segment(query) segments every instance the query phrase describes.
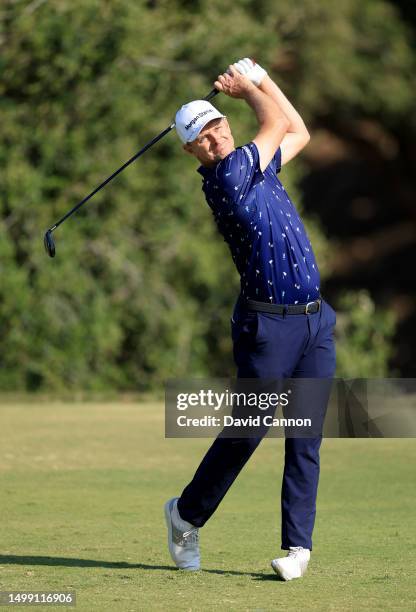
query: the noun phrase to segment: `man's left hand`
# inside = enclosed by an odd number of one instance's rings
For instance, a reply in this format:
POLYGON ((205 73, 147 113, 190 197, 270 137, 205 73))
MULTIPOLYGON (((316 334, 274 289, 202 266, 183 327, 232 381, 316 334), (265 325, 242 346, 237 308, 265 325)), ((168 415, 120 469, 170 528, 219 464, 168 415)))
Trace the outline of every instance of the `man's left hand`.
POLYGON ((267 74, 266 70, 265 70, 258 64, 249 58, 244 58, 235 63, 234 65, 239 72, 247 77, 254 85, 259 86, 264 78, 267 74))

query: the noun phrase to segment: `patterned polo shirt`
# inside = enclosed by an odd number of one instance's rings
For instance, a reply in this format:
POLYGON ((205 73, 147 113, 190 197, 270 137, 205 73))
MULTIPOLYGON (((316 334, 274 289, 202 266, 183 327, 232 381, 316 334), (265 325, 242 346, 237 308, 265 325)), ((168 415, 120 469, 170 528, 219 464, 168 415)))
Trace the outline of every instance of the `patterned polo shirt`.
POLYGON ((281 168, 281 151, 280 147, 263 173, 260 168, 258 150, 254 142, 237 148, 213 168, 199 167, 198 171, 203 177, 202 187, 208 204, 212 210, 217 227, 227 243, 240 276, 242 298, 271 303, 287 304, 306 303, 320 297, 320 275, 311 244, 303 224, 288 194, 277 176, 281 168))

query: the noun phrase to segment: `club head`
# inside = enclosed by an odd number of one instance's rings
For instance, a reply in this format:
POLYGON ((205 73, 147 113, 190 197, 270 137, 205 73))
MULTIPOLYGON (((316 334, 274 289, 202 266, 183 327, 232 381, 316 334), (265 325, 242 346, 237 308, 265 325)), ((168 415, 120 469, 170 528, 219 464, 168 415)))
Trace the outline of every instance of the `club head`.
POLYGON ((44 244, 46 252, 48 253, 50 257, 54 257, 55 255, 55 245, 51 230, 49 230, 45 233, 44 240, 44 244))

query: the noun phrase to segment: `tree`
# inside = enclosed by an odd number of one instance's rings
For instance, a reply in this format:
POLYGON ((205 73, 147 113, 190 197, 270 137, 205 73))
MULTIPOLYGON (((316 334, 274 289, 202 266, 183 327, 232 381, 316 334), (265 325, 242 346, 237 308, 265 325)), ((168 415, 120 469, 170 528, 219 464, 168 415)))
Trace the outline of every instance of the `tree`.
MULTIPOLYGON (((411 111, 414 56, 400 16, 388 2, 348 0, 339 3, 303 1, 298 3, 244 0, 225 12, 220 1, 58 0, 51 2, 4 0, 1 10, 0 48, 2 131, 0 150, 1 169, 0 264, 3 272, 0 293, 0 322, 4 347, 0 359, 1 389, 146 389, 171 376, 227 375, 232 373, 229 315, 238 291, 238 279, 225 245, 217 233, 202 196, 193 160, 186 158, 172 133, 121 175, 57 232, 57 258, 48 260, 42 248, 42 232, 156 134, 170 124, 177 108, 184 102, 207 94, 218 72, 243 55, 260 58, 313 127, 335 113, 341 122, 370 114, 392 125, 411 111)), ((243 103, 218 96, 218 106, 228 115, 239 145, 252 138, 255 120, 243 103)), ((333 248, 331 237, 324 234, 319 211, 308 210, 307 222, 324 276, 329 277, 333 248)), ((283 180, 301 208, 300 180, 310 169, 307 155, 286 167, 283 180)), ((365 361, 368 376, 384 371, 388 356, 389 334, 386 327, 384 357, 365 361)), ((354 354, 368 354, 381 343, 373 338, 372 323, 367 326, 368 343, 354 343, 354 354)), ((344 354, 355 340, 339 331, 344 354)))

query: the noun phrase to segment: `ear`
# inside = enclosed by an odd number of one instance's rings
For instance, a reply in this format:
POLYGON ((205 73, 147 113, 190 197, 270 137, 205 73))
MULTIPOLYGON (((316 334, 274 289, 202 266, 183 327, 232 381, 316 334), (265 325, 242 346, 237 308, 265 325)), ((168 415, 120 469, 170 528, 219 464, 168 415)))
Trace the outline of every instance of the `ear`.
POLYGON ((189 143, 185 143, 184 145, 183 143, 183 148, 186 153, 188 153, 192 155, 193 153, 191 145, 189 143))

